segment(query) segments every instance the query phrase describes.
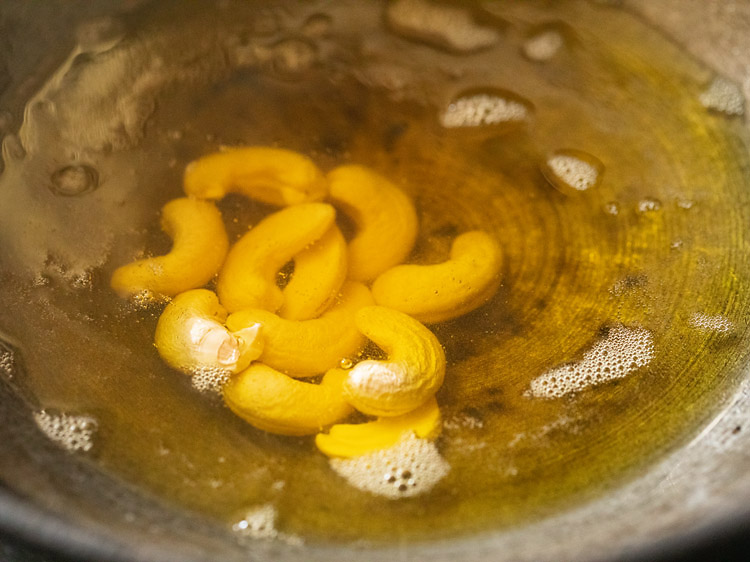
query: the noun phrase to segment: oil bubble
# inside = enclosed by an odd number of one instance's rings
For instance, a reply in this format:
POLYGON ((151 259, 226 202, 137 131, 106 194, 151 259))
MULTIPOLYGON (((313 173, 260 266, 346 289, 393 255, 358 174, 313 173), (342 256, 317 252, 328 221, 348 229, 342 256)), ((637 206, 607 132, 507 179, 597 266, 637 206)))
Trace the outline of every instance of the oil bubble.
POLYGON ((214 394, 222 396, 224 387, 229 381, 231 376, 231 372, 225 369, 205 367, 192 369, 191 376, 191 383, 194 388, 200 392, 214 394))
POLYGON ((690 320, 690 325, 704 332, 710 332, 722 335, 730 334, 734 329, 734 325, 729 319, 722 315, 710 315, 703 313, 694 313, 690 320))
POLYGON ((270 504, 263 504, 247 511, 240 520, 232 525, 232 530, 242 536, 258 539, 273 539, 278 536, 278 532, 276 528, 277 512, 276 508, 270 504))
POLYGON ((59 196, 68 197, 73 197, 80 196, 93 191, 99 186, 99 179, 98 172, 93 167, 83 164, 73 164, 59 169, 52 174, 51 181, 49 188, 52 193, 59 196))
POLYGON ((467 53, 491 47, 499 41, 499 34, 495 29, 477 24, 468 10, 455 6, 435 4, 425 0, 393 0, 388 5, 386 12, 386 21, 392 30, 403 37, 420 41, 459 53, 467 53))
POLYGON ((553 368, 531 381, 530 388, 532 397, 550 399, 557 398, 608 382, 625 377, 650 363, 654 355, 653 338, 652 333, 643 328, 615 325, 609 329, 607 335, 586 352, 580 361, 553 368))
POLYGON ((679 208, 687 210, 692 208, 693 207, 695 203, 691 200, 683 198, 681 198, 677 200, 677 205, 679 208))
POLYGON ((1 341, 0 342, 0 375, 1 375, 7 378, 12 378, 16 371, 17 366, 16 359, 16 351, 10 346, 1 341))
POLYGON ((325 14, 319 13, 309 16, 302 26, 301 33, 306 36, 312 38, 321 38, 326 37, 330 32, 333 24, 331 17, 325 14))
POLYGON ((434 443, 417 437, 412 433, 407 433, 395 446, 352 458, 333 458, 329 461, 332 468, 351 485, 363 491, 391 499, 397 499, 421 495, 432 489, 450 470, 449 465, 439 453, 434 443))
POLYGON ((51 440, 60 445, 65 449, 72 452, 79 451, 88 452, 93 446, 93 437, 99 427, 95 419, 86 415, 76 415, 65 413, 55 413, 44 409, 34 413, 34 420, 41 431, 51 440))
POLYGON ((531 103, 516 94, 505 90, 489 88, 485 89, 477 89, 464 92, 451 101, 440 116, 440 122, 444 127, 449 128, 507 127, 520 125, 528 121, 533 113, 533 107, 531 103))
POLYGON ((551 185, 566 195, 571 195, 594 188, 600 183, 604 170, 604 165, 598 158, 584 151, 571 149, 562 149, 551 153, 541 167, 542 173, 551 185))
POLYGON ((620 210, 619 204, 616 202, 608 202, 608 203, 604 205, 604 212, 609 215, 616 216, 619 214, 620 210))
POLYGON ((293 77, 312 67, 317 60, 318 56, 318 51, 316 45, 308 40, 300 38, 289 38, 281 41, 272 47, 269 54, 270 58, 271 67, 274 72, 282 77, 289 78, 293 77))
POLYGON ((344 370, 348 370, 352 368, 354 364, 352 360, 349 358, 342 358, 339 363, 339 368, 343 369, 344 370))
POLYGON ((610 289, 610 293, 614 296, 618 297, 633 291, 644 288, 648 285, 648 277, 642 274, 629 274, 614 283, 610 289))
POLYGON ((717 77, 711 83, 705 91, 699 97, 701 104, 708 109, 731 116, 736 116, 744 114, 744 98, 740 89, 736 84, 722 77, 717 77))
POLYGON ((530 60, 536 62, 544 62, 553 58, 564 44, 564 40, 563 36, 558 30, 552 29, 546 29, 532 35, 525 41, 522 47, 523 54, 530 60))
POLYGON ((642 214, 654 212, 660 210, 662 206, 661 202, 657 199, 651 197, 647 197, 638 202, 637 207, 637 211, 642 214))

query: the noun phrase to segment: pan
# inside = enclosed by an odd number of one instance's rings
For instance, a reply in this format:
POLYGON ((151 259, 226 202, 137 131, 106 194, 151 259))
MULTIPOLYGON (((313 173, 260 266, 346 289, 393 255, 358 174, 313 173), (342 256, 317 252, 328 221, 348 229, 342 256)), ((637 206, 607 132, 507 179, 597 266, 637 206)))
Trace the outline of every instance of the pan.
MULTIPOLYGON (((717 537, 741 533, 747 524, 748 306, 748 133, 745 120, 748 4, 663 1, 467 2, 156 2, 5 2, 0 9, 0 123, 4 164, 0 180, 0 387, 0 524, 5 534, 76 560, 250 560, 637 560, 680 555, 717 537), (433 397, 440 416, 436 431, 410 434, 394 446, 348 457, 322 447, 332 422, 303 435, 280 435, 232 403, 230 379, 209 371, 186 378, 153 343, 162 312, 179 300, 117 294, 114 273, 129 262, 169 254, 173 242, 160 226, 167 202, 190 195, 190 175, 208 154, 234 155, 248 148, 310 161, 332 187, 342 170, 364 170, 399 188, 413 207, 417 224, 413 245, 387 226, 367 262, 399 251, 407 288, 417 287, 417 272, 454 259, 453 242, 468 232, 480 232, 497 249, 490 289, 477 302, 453 304, 439 317, 413 313, 445 359, 444 381, 433 397)), ((273 200, 224 191, 212 201, 232 245, 284 210, 273 200)), ((379 364, 397 352, 365 329, 371 341, 336 364, 349 381, 367 360, 379 364)), ((335 206, 337 223, 350 247, 361 225, 332 194, 314 205, 335 206)), ((374 276, 360 282, 381 309, 399 307, 384 297, 374 276)), ((383 414, 351 401, 360 411, 342 421, 360 426, 383 414)), ((486 268, 487 252, 479 252, 463 280, 486 268)), ((193 285, 221 292, 222 274, 193 285)), ((302 357, 299 345, 294 366, 326 354, 325 346, 302 357)), ((278 291, 300 271, 279 269, 278 291)), ((207 258, 201 254, 182 269, 196 271, 207 258)))

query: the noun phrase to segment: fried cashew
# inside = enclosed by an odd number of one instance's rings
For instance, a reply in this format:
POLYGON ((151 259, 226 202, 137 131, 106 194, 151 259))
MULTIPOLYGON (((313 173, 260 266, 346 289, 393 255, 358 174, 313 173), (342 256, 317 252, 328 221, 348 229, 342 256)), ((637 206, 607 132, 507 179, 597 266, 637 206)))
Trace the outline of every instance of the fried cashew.
POLYGON ((379 418, 374 421, 358 424, 339 424, 331 426, 327 434, 323 433, 316 434, 315 443, 319 450, 330 457, 353 457, 388 448, 396 444, 402 437, 405 432, 412 432, 419 438, 431 440, 437 438, 441 430, 441 415, 436 401, 434 397, 417 408, 401 416, 379 418))
POLYGON ((122 298, 145 294, 152 298, 171 296, 205 285, 214 277, 221 267, 228 250, 229 242, 220 212, 212 202, 180 197, 168 202, 161 210, 161 227, 173 240, 172 250, 165 255, 139 260, 116 269, 109 284, 122 298))
POLYGON ((365 167, 356 165, 345 165, 334 169, 328 175, 331 201, 351 217, 356 226, 356 234, 349 244, 349 279, 366 282, 371 281, 384 271, 402 262, 411 252, 417 236, 418 222, 414 205, 407 195, 387 179, 365 167))
POLYGON ((258 308, 275 312, 283 303, 283 294, 276 282, 277 273, 288 261, 322 236, 329 230, 335 220, 335 209, 330 205, 323 203, 307 203, 288 207, 266 217, 234 244, 227 256, 218 278, 217 291, 220 301, 230 312, 250 308, 258 308))
POLYGON ((260 323, 263 327, 264 349, 260 359, 263 363, 283 372, 298 377, 313 376, 326 371, 339 365, 342 358, 355 354, 365 342, 355 323, 355 314, 364 307, 371 306, 373 302, 369 289, 361 283, 347 282, 342 289, 338 302, 318 318, 304 321, 287 320, 267 311, 256 309, 243 310, 230 315, 226 322, 230 330, 240 330, 260 323))
POLYGON ((404 264, 393 267, 379 276, 372 285, 372 293, 377 304, 403 312, 424 323, 435 323, 455 318, 476 309, 492 297, 500 284, 501 252, 498 243, 488 234, 482 231, 471 231, 460 235, 454 240, 450 254, 450 259, 442 263, 431 265, 404 264))
POLYGON ((233 373, 241 371, 260 355, 263 347, 260 324, 245 325, 241 330, 231 332, 223 325, 228 313, 221 305, 216 295, 211 291, 204 289, 195 289, 177 295, 165 308, 158 321, 155 333, 155 345, 162 358, 172 367, 190 375, 198 374, 207 370, 227 371, 233 373))
POLYGON ((296 380, 262 363, 254 363, 247 369, 232 378, 225 386, 223 392, 224 401, 231 410, 256 428, 276 434, 289 435, 305 435, 317 433, 326 427, 343 419, 353 411, 352 407, 343 399, 342 388, 346 375, 345 371, 338 369, 329 370, 324 376, 320 384, 315 384, 296 380))
POLYGON ((294 256, 294 272, 291 279, 283 291, 284 300, 279 312, 280 317, 292 320, 305 320, 316 318, 328 308, 339 292, 347 276, 347 247, 345 239, 337 226, 333 225, 328 232, 310 247, 294 256))
POLYGON ((358 363, 350 371, 344 387, 345 396, 356 409, 366 414, 380 416, 398 416, 413 410, 429 399, 440 387, 443 381, 446 365, 444 350, 434 334, 423 325, 406 314, 380 306, 363 307, 356 315, 355 321, 359 330, 388 354, 387 360, 366 360, 358 363))
POLYGON ((322 200, 329 191, 324 175, 312 161, 305 156, 289 150, 267 147, 244 147, 230 149, 203 157, 189 164, 186 168, 184 178, 184 190, 186 194, 203 199, 220 199, 230 192, 240 193, 256 200, 280 206, 284 206, 322 200))

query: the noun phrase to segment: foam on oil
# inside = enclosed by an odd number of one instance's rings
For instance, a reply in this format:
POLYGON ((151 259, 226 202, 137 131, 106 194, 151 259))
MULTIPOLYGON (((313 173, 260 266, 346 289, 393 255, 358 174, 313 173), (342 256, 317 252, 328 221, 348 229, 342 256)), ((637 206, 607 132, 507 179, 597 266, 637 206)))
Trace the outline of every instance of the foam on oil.
MULTIPOLYGON (((98 466, 171 502, 225 523, 241 538, 400 542, 512 526, 591 497, 639 470, 698 427, 741 370, 736 351, 748 345, 738 319, 748 316, 750 277, 743 251, 748 202, 746 133, 736 118, 745 102, 731 84, 706 80, 714 75, 627 13, 583 1, 479 3, 474 10, 414 0, 319 7, 314 2, 293 12, 237 1, 197 6, 166 2, 151 5, 127 21, 97 20, 79 30, 79 46, 29 102, 24 118, 4 119, 0 217, 3 276, 0 329, 20 343, 20 355, 0 347, 2 371, 29 388, 43 409, 36 417, 41 432, 78 455, 94 442, 98 466), (226 373, 209 371, 190 378, 165 368, 151 344, 160 307, 120 302, 107 287, 112 269, 143 255, 164 253, 170 247, 157 222, 162 203, 181 194, 182 171, 189 161, 227 145, 278 145, 310 155, 326 170, 344 162, 361 162, 400 182, 420 210, 420 237, 411 261, 428 264, 444 260, 454 236, 477 227, 492 232, 504 249, 503 284, 492 302, 467 317, 433 327, 450 360, 445 383, 438 396, 446 426, 435 444, 408 438, 392 449, 363 459, 327 461, 308 440, 272 436, 248 427, 204 392, 220 392, 226 373), (97 433, 74 413, 96 411, 97 433)), ((271 210, 233 195, 219 203, 232 240, 271 210)))

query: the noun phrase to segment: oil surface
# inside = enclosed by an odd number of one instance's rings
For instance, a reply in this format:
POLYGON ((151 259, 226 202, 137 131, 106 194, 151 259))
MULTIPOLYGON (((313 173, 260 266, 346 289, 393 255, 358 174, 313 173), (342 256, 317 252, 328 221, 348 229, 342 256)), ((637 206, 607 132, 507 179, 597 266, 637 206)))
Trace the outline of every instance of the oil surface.
MULTIPOLYGON (((160 2, 120 21, 94 25, 60 71, 29 103, 21 130, 3 140, 5 170, 0 178, 3 281, 0 327, 22 349, 27 385, 42 409, 95 417, 97 427, 89 457, 103 469, 171 502, 236 526, 244 515, 274 508, 280 530, 309 540, 398 542, 496 529, 537 518, 607 491, 695 433, 736 384, 747 358, 748 266, 746 228, 748 223, 747 136, 736 101, 705 102, 716 77, 631 15, 596 2, 497 2, 477 5, 460 25, 480 27, 475 35, 428 33, 375 2, 343 2, 322 12, 312 2, 287 10, 232 1, 198 9, 160 2), (368 165, 401 185, 416 201, 421 233, 411 262, 428 263, 444 259, 455 235, 482 228, 496 236, 504 251, 503 285, 490 303, 466 317, 434 326, 450 363, 438 397, 445 429, 437 444, 451 471, 428 495, 394 501, 346 487, 309 439, 279 437, 256 431, 162 363, 151 343, 159 310, 139 310, 118 299, 107 287, 112 269, 145 252, 164 253, 170 244, 158 228, 158 209, 181 192, 181 172, 189 161, 224 145, 277 145, 310 155, 325 171, 345 161, 368 165), (544 177, 545 162, 560 151, 582 151, 603 165, 603 175, 585 189, 559 190, 544 177), (584 373, 571 391, 548 397, 533 381, 571 371, 584 373), (624 376, 603 376, 610 355, 625 358, 624 376), (456 108, 474 107, 471 119, 456 120, 456 108)), ((230 234, 237 236, 271 209, 235 196, 221 202, 230 234)), ((399 2, 416 10, 422 2, 399 2)))

